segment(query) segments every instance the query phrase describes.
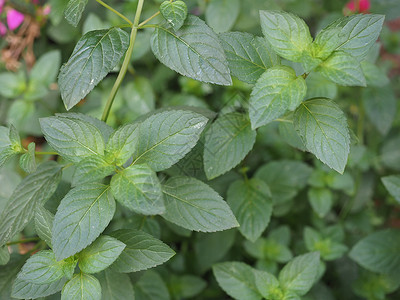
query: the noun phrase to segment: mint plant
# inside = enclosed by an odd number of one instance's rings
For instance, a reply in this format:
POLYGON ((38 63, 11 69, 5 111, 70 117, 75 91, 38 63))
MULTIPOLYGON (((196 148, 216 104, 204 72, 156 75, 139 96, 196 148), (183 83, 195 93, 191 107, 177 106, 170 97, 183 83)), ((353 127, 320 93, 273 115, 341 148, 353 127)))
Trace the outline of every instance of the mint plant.
MULTIPOLYGON (((279 10, 259 10, 261 36, 242 31, 231 31, 240 13, 240 1, 213 0, 204 9, 206 22, 191 11, 192 1, 134 1, 136 11, 124 8, 124 15, 118 8, 96 0, 114 16, 108 24, 92 14, 85 19, 85 30, 58 74, 58 87, 66 112, 47 104, 43 99, 52 89, 61 59, 60 51, 46 52, 28 73, 0 74, 0 95, 6 98, 16 98, 10 108, 9 127, 0 126, 0 167, 15 166, 24 176, 6 198, 0 217, 0 293, 2 299, 51 299, 61 291, 61 299, 200 299, 221 299, 228 295, 235 299, 335 299, 323 281, 333 263, 362 267, 363 273, 354 282, 354 293, 368 299, 382 299, 400 286, 392 280, 399 270, 399 233, 397 229, 369 230, 361 222, 380 223, 368 214, 346 220, 371 195, 368 159, 363 143, 365 113, 383 136, 389 132, 395 115, 376 104, 379 93, 389 93, 388 99, 396 99, 392 91, 386 91, 389 80, 384 71, 376 65, 377 41, 385 19, 382 14, 359 14, 338 18, 325 26, 313 37, 306 22, 295 14, 279 10), (349 87, 373 87, 363 91, 364 108, 357 127, 352 128, 343 104, 334 99, 339 91, 337 85, 349 87), (175 72, 181 75, 179 82, 189 94, 176 95, 166 92, 157 110, 153 88, 163 94, 175 72), (151 79, 137 74, 136 65, 147 64, 146 46, 160 63, 152 70, 151 79), (216 112, 203 100, 212 90, 227 104, 216 112), (36 243, 27 255, 10 255, 13 246, 31 241, 36 243), (30 122, 15 112, 24 111, 30 118, 39 117, 39 128, 26 129, 30 122), (27 132, 44 137, 45 141, 25 143, 15 125, 25 137, 27 132), (296 228, 297 211, 309 218, 296 228), (33 237, 20 240, 21 232, 33 237), (368 282, 378 282, 375 288, 369 288, 368 282), (86 111, 94 100, 96 109, 86 111), (274 147, 269 139, 280 139, 274 147), (365 237, 355 237, 359 229, 365 237), (126 75, 134 78, 127 85, 126 75), (340 212, 333 209, 342 204, 340 212)), ((87 1, 71 0, 66 3, 55 0, 53 18, 61 22, 61 11, 69 24, 76 27, 85 15, 87 1)), ((382 182, 397 203, 400 197, 400 180, 398 175, 382 176, 382 182)), ((396 152, 397 141, 386 145, 386 153, 396 152)), ((345 284, 343 299, 355 299, 345 284)), ((399 161, 387 154, 386 165, 399 161)))

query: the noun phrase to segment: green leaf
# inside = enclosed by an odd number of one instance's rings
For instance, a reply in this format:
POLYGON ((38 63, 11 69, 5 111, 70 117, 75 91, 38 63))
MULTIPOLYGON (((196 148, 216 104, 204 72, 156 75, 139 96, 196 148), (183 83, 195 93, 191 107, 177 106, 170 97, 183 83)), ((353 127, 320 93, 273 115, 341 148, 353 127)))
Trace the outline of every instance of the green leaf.
POLYGON ((160 11, 162 15, 175 31, 179 30, 183 25, 187 17, 187 13, 188 9, 186 3, 182 1, 178 0, 173 2, 169 1, 164 1, 160 6, 160 11))
POLYGON ((370 62, 365 60, 360 63, 361 65, 362 71, 366 79, 367 86, 382 87, 389 84, 390 80, 384 71, 380 68, 374 64, 370 62))
POLYGON ((256 132, 251 129, 250 122, 246 116, 238 113, 229 113, 218 118, 210 127, 205 134, 204 155, 204 167, 206 175, 209 180, 213 179, 225 173, 238 165, 252 149, 256 139, 256 132))
POLYGON ((188 177, 172 177, 163 185, 164 199, 165 200, 166 212, 162 215, 166 220, 190 230, 206 232, 211 232, 220 231, 239 226, 235 217, 227 204, 214 190, 204 183, 196 179, 188 177))
POLYGON ((127 168, 113 176, 111 182, 111 190, 116 200, 126 207, 140 214, 149 215, 162 214, 165 210, 161 185, 155 172, 143 163, 142 165, 133 165, 127 168))
POLYGON ((259 238, 268 225, 271 217, 273 203, 269 188, 264 181, 256 178, 246 181, 241 181, 241 180, 233 182, 230 186, 227 195, 227 201, 236 217, 240 225, 239 230, 247 239, 254 242, 259 238))
POLYGON ((40 251, 29 258, 26 262, 17 276, 19 280, 28 282, 36 284, 48 284, 59 280, 64 277, 64 269, 65 261, 57 261, 53 252, 54 251, 40 251))
POLYGON ((10 258, 10 254, 8 250, 8 246, 7 245, 3 245, 5 246, 0 247, 0 267, 1 265, 5 265, 9 262, 10 258))
POLYGON ((146 233, 138 230, 122 229, 109 234, 115 238, 126 244, 126 247, 112 266, 112 269, 124 273, 135 272, 151 268, 161 264, 169 260, 175 253, 173 250, 161 241, 146 233))
POLYGON ((185 275, 181 276, 173 276, 169 277, 168 283, 168 287, 174 299, 186 299, 191 298, 201 293, 205 289, 207 285, 206 281, 199 277, 191 275, 185 275))
POLYGON ((308 192, 308 199, 313 210, 317 215, 321 218, 325 217, 330 210, 331 210, 333 202, 333 197, 332 193, 329 189, 325 188, 310 188, 308 192))
POLYGON ((382 182, 391 195, 395 198, 396 201, 400 203, 400 175, 393 175, 391 176, 381 177, 382 182))
POLYGON ((51 84, 55 82, 57 77, 58 72, 61 62, 61 54, 60 50, 54 50, 44 53, 46 54, 41 55, 39 59, 35 63, 29 75, 31 82, 32 80, 35 84, 39 83, 45 85, 47 88, 51 84))
POLYGON ((24 74, 22 72, 18 73, 4 72, 5 73, 0 73, 0 95, 7 98, 12 98, 12 99, 17 97, 26 89, 26 85, 25 81, 26 81, 24 74))
POLYGON ((240 0, 211 0, 208 4, 205 13, 205 18, 208 25, 217 33, 229 31, 233 26, 239 14, 240 10, 240 0))
POLYGON ((95 155, 103 155, 104 151, 104 142, 101 132, 93 125, 80 119, 71 119, 67 117, 68 113, 62 116, 50 117, 40 119, 40 123, 42 131, 49 145, 65 158, 76 163, 83 159, 83 158, 95 155))
POLYGON ((296 62, 300 62, 304 52, 308 52, 312 42, 312 38, 308 27, 304 21, 298 17, 290 13, 278 11, 260 11, 261 25, 263 33, 277 54, 286 59, 296 62))
POLYGON ((352 249, 349 254, 350 258, 363 267, 373 272, 389 274, 395 274, 398 276, 400 268, 400 257, 399 253, 400 245, 400 231, 393 229, 387 229, 372 233, 358 242, 352 249))
POLYGON ((51 196, 55 192, 61 177, 61 166, 52 161, 41 164, 36 172, 31 174, 24 178, 16 188, 11 196, 9 201, 3 210, 0 216, 0 246, 3 245, 16 234, 20 232, 31 220, 34 216, 35 212, 35 208, 39 205, 43 205, 51 196))
POLYGON ((307 87, 303 77, 297 77, 295 71, 289 67, 285 66, 277 66, 269 69, 259 78, 251 94, 249 102, 249 111, 252 127, 254 129, 267 124, 282 116, 289 110, 294 110, 302 101, 306 93, 307 87))
POLYGON ((105 235, 101 236, 89 246, 83 250, 79 254, 79 267, 82 272, 90 274, 96 273, 101 271, 105 269, 113 263, 118 257, 126 246, 125 244, 114 238, 105 235))
POLYGON ((266 299, 278 299, 282 298, 282 292, 280 289, 279 283, 275 276, 267 272, 262 271, 258 270, 254 270, 252 271, 256 274, 255 275, 256 286, 261 295, 266 299))
POLYGON ((231 74, 240 80, 252 84, 254 84, 262 74, 270 67, 280 64, 280 60, 269 44, 266 39, 252 35, 248 33, 237 32, 221 33, 219 37, 227 58, 231 74))
POLYGON ((52 232, 54 217, 54 215, 42 206, 38 206, 35 211, 35 228, 36 232, 41 239, 45 241, 47 245, 49 245, 52 249, 52 232))
POLYGON ((19 163, 21 168, 26 172, 28 173, 32 173, 36 171, 37 165, 36 167, 35 152, 35 143, 33 142, 28 145, 28 152, 22 155, 21 155, 19 163))
POLYGON ((10 139, 10 132, 11 128, 9 129, 5 127, 1 126, 0 127, 0 167, 1 167, 12 157, 18 153, 14 150, 13 142, 10 139))
POLYGON ((78 163, 76 165, 75 171, 72 180, 72 186, 75 186, 97 181, 98 181, 111 174, 115 171, 115 166, 109 164, 102 156, 92 155, 94 156, 85 157, 78 163))
POLYGON ((389 86, 384 87, 372 88, 363 89, 362 94, 362 100, 365 110, 366 114, 368 118, 371 122, 378 130, 381 134, 385 135, 388 133, 392 126, 393 121, 395 120, 397 108, 397 99, 392 88, 389 86))
POLYGON ((326 27, 324 30, 328 30, 339 27, 340 31, 339 35, 340 39, 339 46, 335 49, 346 52, 359 59, 365 56, 377 39, 379 35, 385 18, 383 15, 371 14, 359 14, 348 17, 344 17, 335 21, 326 27))
MULTIPOLYGON (((12 300, 11 295, 13 283, 17 274, 20 270, 26 259, 26 257, 18 255, 10 255, 10 261, 5 265, 0 267, 0 299, 12 300)), ((8 249, 8 246, 3 247, 8 249)))
POLYGON ((175 71, 183 75, 200 81, 223 85, 231 85, 232 83, 228 66, 223 49, 220 44, 217 36, 202 20, 195 16, 189 15, 184 24, 178 31, 174 32, 170 26, 157 26, 151 38, 151 48, 155 56, 165 65, 175 71), (180 52, 180 56, 175 54, 180 52), (180 58, 185 57, 185 59, 180 58))
POLYGON ((137 299, 134 293, 133 286, 129 277, 127 274, 114 272, 109 269, 107 269, 97 275, 97 277, 100 282, 101 287, 102 291, 102 300, 120 300, 137 299))
POLYGON ((365 271, 364 270, 361 274, 353 284, 353 289, 355 293, 363 298, 368 299, 386 299, 385 294, 389 294, 395 291, 399 288, 400 283, 398 281, 396 276, 384 274, 377 274, 365 271))
POLYGON ((115 202, 111 194, 110 187, 96 183, 92 183, 76 187, 69 191, 65 197, 61 201, 56 213, 54 221, 52 242, 54 251, 56 255, 57 260, 59 260, 72 256, 93 242, 105 229, 113 217, 115 210, 115 202))
POLYGON ((289 113, 291 114, 287 117, 290 118, 286 121, 279 122, 279 134, 282 139, 291 146, 298 149, 302 151, 306 151, 306 149, 300 137, 296 131, 294 127, 292 119, 293 113, 289 113))
POLYGON ((117 165, 123 165, 133 154, 137 148, 137 144, 139 140, 139 124, 135 123, 136 124, 128 124, 121 127, 116 130, 111 136, 107 143, 106 147, 107 157, 112 157, 115 161, 117 165))
POLYGON ((258 290, 256 283, 256 273, 254 269, 247 265, 243 263, 239 262, 225 262, 223 263, 219 263, 213 266, 213 273, 216 278, 218 283, 225 292, 229 295, 235 299, 258 300, 262 298, 262 296, 258 290))
POLYGON ((381 151, 381 158, 383 165, 390 169, 394 169, 395 170, 400 171, 400 151, 398 151, 398 150, 400 146, 400 136, 398 135, 384 141, 381 151))
POLYGON ((11 296, 18 299, 34 299, 51 295, 59 291, 61 291, 67 279, 63 278, 56 281, 50 283, 44 284, 37 284, 22 280, 18 278, 14 281, 12 288, 12 292, 11 296))
POLYGON ((244 247, 247 253, 253 257, 261 260, 277 262, 281 263, 285 263, 293 258, 292 252, 290 250, 287 246, 283 244, 281 240, 269 237, 268 239, 262 238, 257 239, 254 243, 247 241, 245 242, 244 247))
POLYGON ((280 286, 286 291, 294 292, 301 296, 305 295, 311 288, 318 275, 319 263, 320 261, 318 252, 313 252, 298 256, 293 259, 287 264, 284 267, 279 274, 279 278, 280 286))
POLYGON ((318 73, 317 72, 313 72, 309 74, 309 75, 306 79, 307 89, 307 93, 305 97, 307 99, 315 98, 316 97, 320 97, 332 99, 336 98, 338 91, 336 84, 325 78, 318 73))
POLYGON ((208 119, 201 115, 193 112, 180 110, 166 111, 152 115, 139 125, 139 138, 134 156, 134 160, 133 164, 140 164, 145 163, 151 167, 154 171, 160 171, 168 168, 185 156, 196 144, 199 139, 201 133, 207 123, 208 119))
POLYGON ((101 300, 101 288, 100 283, 94 276, 87 274, 81 272, 81 273, 75 275, 70 281, 66 283, 62 290, 61 300, 101 300))
MULTIPOLYGON (((62 66, 58 79, 59 86, 64 104, 68 111, 79 102, 118 64, 127 49, 129 41, 129 34, 117 27, 112 28, 103 30, 97 30, 86 33, 78 42, 74 49, 72 54, 67 63, 62 66)), ((83 1, 81 0, 70 0, 73 1, 83 1)))
POLYGON ((322 60, 326 60, 339 45, 340 41, 340 37, 339 36, 340 32, 340 28, 332 28, 320 31, 316 37, 314 43, 313 41, 312 47, 313 55, 318 58, 322 60))
POLYGON ((321 73, 321 75, 337 84, 345 86, 366 86, 366 81, 359 62, 353 57, 349 53, 339 51, 334 53, 318 67, 317 71, 321 73))
POLYGON ((324 163, 333 169, 342 174, 346 164, 350 148, 350 138, 347 123, 344 114, 335 103, 326 99, 322 99, 315 98, 305 102, 295 111, 294 118, 294 125, 308 150, 324 163))
POLYGON ((81 18, 83 12, 88 1, 89 0, 69 0, 69 1, 64 12, 65 16, 65 17, 69 23, 75 27, 77 26, 81 18))
POLYGON ((142 276, 140 278, 137 282, 134 287, 135 293, 135 300, 171 300, 170 296, 169 291, 161 276, 155 271, 149 270, 142 276))

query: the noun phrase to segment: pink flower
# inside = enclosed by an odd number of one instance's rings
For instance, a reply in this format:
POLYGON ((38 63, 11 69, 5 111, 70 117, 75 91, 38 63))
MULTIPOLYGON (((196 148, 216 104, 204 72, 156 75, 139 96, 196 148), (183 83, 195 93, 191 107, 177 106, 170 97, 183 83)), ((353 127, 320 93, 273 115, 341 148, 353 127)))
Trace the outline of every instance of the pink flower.
POLYGON ((2 11, 3 7, 5 3, 5 0, 0 0, 0 14, 2 11))
POLYGON ((368 0, 358 0, 360 1, 354 0, 352 0, 346 4, 346 8, 352 12, 358 12, 362 13, 367 12, 370 8, 370 1, 368 0))
POLYGON ((45 16, 50 14, 51 10, 51 6, 49 5, 45 5, 43 8, 43 15, 45 15, 45 16))
POLYGON ((0 36, 4 36, 6 34, 7 30, 6 26, 2 23, 0 21, 0 36))
POLYGON ((24 20, 24 14, 23 14, 18 11, 14 9, 11 9, 7 11, 7 23, 10 30, 13 30, 17 28, 21 25, 24 20))

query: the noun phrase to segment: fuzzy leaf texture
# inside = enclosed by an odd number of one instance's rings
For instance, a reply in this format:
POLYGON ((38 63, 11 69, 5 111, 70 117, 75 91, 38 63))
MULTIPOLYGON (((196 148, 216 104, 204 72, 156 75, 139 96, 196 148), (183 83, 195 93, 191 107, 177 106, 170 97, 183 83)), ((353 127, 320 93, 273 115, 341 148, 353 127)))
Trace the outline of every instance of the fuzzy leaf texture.
POLYGON ((190 230, 206 232, 212 232, 224 230, 239 226, 236 219, 226 202, 210 187, 204 183, 194 178, 186 177, 173 177, 163 184, 164 199, 166 208, 166 212, 161 216, 173 223, 190 230))
POLYGON ((218 118, 210 127, 205 134, 204 155, 204 169, 208 179, 210 180, 219 176, 225 173, 238 165, 252 149, 256 139, 256 132, 251 129, 250 120, 245 116, 238 113, 229 113, 218 118))
POLYGON ((114 215, 115 209, 115 202, 111 194, 110 187, 96 183, 91 183, 74 188, 68 192, 66 196, 61 201, 54 219, 52 243, 57 260, 64 259, 73 255, 80 251, 90 244, 102 233, 109 223, 114 215))
POLYGON ((28 152, 22 155, 21 154, 19 165, 20 163, 20 166, 25 172, 30 173, 36 171, 37 165, 36 167, 35 152, 35 143, 33 142, 28 145, 28 152))
POLYGON ((306 94, 307 88, 305 81, 303 77, 297 77, 295 71, 289 67, 285 66, 277 66, 269 69, 259 78, 251 94, 249 102, 249 112, 252 128, 254 129, 267 124, 282 116, 289 110, 294 110, 302 101, 306 94))
POLYGON ((69 110, 84 98, 112 69, 118 64, 128 48, 129 40, 129 35, 122 29, 115 27, 109 29, 90 31, 81 37, 74 49, 72 54, 67 63, 62 66, 59 76, 58 81, 62 99, 67 110, 69 110))
POLYGON ((151 37, 151 48, 156 58, 168 67, 182 75, 201 81, 222 85, 231 85, 232 82, 225 54, 216 34, 202 20, 195 16, 189 15, 181 28, 175 32, 170 25, 164 26, 157 26, 151 37))
POLYGON ((320 160, 331 168, 342 174, 344 171, 350 149, 350 139, 347 122, 343 113, 335 103, 329 100, 316 98, 305 102, 295 111, 294 118, 294 127, 301 137, 308 151, 314 154, 320 160))
POLYGON ((33 219, 35 212, 35 208, 39 205, 43 205, 51 196, 55 192, 61 177, 61 166, 54 162, 47 162, 40 165, 35 173, 33 173, 24 178, 14 191, 0 216, 0 246, 4 245, 10 239, 16 234, 20 232, 33 219))
POLYGON ((182 1, 178 0, 173 2, 169 1, 164 1, 160 6, 160 11, 162 15, 165 19, 172 27, 175 31, 179 30, 182 26, 187 17, 187 11, 188 11, 186 3, 182 1))

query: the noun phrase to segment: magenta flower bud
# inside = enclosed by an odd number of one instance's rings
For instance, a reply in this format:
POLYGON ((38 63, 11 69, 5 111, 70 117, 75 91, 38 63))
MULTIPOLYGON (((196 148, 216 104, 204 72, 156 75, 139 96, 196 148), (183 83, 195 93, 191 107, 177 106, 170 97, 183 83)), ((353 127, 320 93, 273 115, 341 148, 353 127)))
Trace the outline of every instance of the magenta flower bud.
POLYGON ((45 5, 43 8, 43 15, 45 15, 45 16, 50 14, 51 10, 51 6, 49 5, 45 5))
POLYGON ((5 5, 5 0, 0 0, 0 15, 3 9, 4 3, 5 5))
POLYGON ((7 11, 7 23, 10 30, 13 30, 17 28, 21 25, 24 20, 24 14, 23 14, 18 11, 14 9, 11 9, 7 11))
POLYGON ((6 26, 2 23, 0 21, 0 36, 4 36, 6 34, 7 30, 6 26))

